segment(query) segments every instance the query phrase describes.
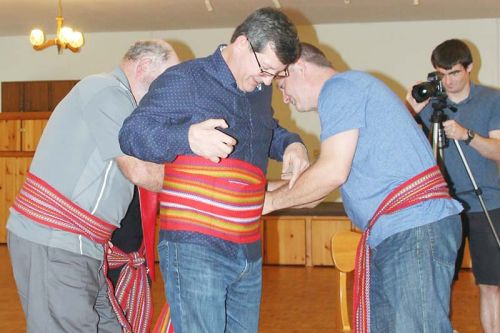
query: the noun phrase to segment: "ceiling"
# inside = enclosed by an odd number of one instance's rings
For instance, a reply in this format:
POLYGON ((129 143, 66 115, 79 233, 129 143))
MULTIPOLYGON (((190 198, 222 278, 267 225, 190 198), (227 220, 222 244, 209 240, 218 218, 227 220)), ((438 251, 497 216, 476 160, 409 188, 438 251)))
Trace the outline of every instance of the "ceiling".
MULTIPOLYGON (((230 27, 234 27, 251 12, 259 7, 274 6, 273 0, 209 0, 214 10, 208 11, 204 0, 62 0, 63 16, 67 24, 84 32, 144 31, 230 27)), ((344 0, 278 0, 282 8, 296 24, 306 24, 427 20, 465 19, 474 18, 500 18, 500 0, 344 0), (419 2, 419 5, 413 5, 415 1, 419 2)), ((58 0, 0 0, 0 36, 8 36, 27 35, 32 28, 37 27, 49 32, 55 31, 55 18, 58 12, 58 0)))

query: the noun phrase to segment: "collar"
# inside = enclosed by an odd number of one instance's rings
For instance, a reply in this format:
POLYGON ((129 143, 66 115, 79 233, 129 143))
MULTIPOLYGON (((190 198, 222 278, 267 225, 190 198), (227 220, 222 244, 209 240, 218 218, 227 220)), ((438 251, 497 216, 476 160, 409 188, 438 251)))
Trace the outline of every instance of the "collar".
POLYGON ((125 74, 122 69, 118 66, 117 67, 116 66, 112 72, 112 75, 115 76, 123 87, 129 91, 131 91, 131 88, 127 78, 125 74))
POLYGON ((223 57, 221 51, 228 45, 224 44, 220 44, 210 58, 210 62, 211 66, 207 70, 211 75, 225 87, 231 91, 240 95, 245 95, 246 93, 240 90, 237 86, 235 79, 223 57))

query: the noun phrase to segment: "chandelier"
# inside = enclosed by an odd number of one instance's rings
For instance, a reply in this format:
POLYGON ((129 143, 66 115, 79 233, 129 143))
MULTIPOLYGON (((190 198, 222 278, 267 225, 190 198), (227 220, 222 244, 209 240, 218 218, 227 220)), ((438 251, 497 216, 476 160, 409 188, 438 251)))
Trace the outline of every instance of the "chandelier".
POLYGON ((56 18, 57 25, 56 38, 45 41, 45 35, 43 31, 39 29, 33 29, 30 34, 30 42, 34 49, 40 51, 50 46, 57 46, 59 55, 61 54, 65 48, 70 50, 73 52, 78 52, 84 43, 84 38, 82 33, 78 31, 74 31, 71 27, 63 26, 64 19, 62 15, 62 7, 61 0, 58 0, 58 15, 56 18))

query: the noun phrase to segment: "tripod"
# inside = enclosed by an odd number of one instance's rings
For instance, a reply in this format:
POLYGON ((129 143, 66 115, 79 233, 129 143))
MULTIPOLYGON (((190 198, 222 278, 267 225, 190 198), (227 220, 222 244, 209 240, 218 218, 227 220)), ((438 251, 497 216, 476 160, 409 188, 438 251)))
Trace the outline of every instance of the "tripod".
MULTIPOLYGON (((433 113, 431 117, 431 121, 433 125, 432 132, 433 141, 432 142, 434 156, 439 166, 444 165, 444 157, 443 150, 446 145, 446 139, 442 123, 447 120, 447 116, 444 113, 444 109, 447 108, 456 113, 456 108, 447 104, 445 95, 438 97, 433 97, 431 101, 432 103, 433 113)), ((458 140, 452 139, 458 151, 459 155, 474 188, 474 192, 478 198, 497 243, 497 244, 500 249, 500 240, 487 209, 482 196, 482 190, 479 188, 458 140)))

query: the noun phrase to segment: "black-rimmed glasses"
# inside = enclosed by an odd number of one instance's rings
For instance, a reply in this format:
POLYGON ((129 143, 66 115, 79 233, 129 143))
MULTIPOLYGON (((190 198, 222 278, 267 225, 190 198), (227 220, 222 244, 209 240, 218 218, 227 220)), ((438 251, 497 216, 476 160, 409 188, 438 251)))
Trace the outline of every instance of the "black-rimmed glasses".
POLYGON ((275 79, 278 79, 285 78, 289 76, 288 68, 285 68, 285 70, 275 74, 269 72, 263 69, 259 61, 256 53, 251 43, 247 38, 248 41, 255 58, 260 70, 261 74, 267 76, 272 76, 274 80, 275 79))

